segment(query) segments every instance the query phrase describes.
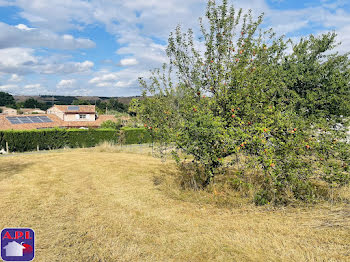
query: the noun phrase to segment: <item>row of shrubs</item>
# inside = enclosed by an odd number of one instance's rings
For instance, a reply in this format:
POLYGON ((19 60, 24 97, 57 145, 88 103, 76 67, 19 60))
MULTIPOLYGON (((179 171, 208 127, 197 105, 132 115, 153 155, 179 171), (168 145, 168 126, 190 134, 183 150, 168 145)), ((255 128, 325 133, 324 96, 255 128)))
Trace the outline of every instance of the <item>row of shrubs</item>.
POLYGON ((6 143, 10 152, 21 152, 37 150, 60 149, 58 148, 69 147, 73 148, 80 147, 92 147, 105 141, 114 143, 131 144, 135 144, 148 143, 152 142, 152 136, 145 128, 122 128, 121 130, 105 129, 91 129, 87 130, 77 129, 53 129, 31 130, 12 130, 0 131, 0 149, 6 149, 6 143))

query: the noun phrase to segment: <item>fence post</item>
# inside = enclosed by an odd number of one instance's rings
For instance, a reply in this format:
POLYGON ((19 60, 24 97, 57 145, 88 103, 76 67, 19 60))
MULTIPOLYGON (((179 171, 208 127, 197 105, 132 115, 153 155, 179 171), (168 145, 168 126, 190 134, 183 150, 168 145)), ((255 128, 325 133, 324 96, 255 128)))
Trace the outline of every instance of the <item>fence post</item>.
POLYGON ((39 151, 39 145, 37 145, 37 151, 39 151))
POLYGON ((9 153, 9 146, 7 141, 6 144, 6 152, 9 153))

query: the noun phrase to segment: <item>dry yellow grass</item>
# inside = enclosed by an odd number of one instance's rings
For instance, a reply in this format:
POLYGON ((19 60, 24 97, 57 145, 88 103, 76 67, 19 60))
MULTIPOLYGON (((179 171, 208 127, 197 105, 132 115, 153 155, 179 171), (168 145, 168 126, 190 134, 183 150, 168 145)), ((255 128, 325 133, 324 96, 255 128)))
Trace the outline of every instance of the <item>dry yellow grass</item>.
MULTIPOLYGON (((234 208, 221 208, 199 201, 187 201, 173 197, 177 189, 173 188, 171 193, 164 191, 164 187, 155 182, 155 177, 159 177, 174 169, 174 164, 162 162, 144 153, 121 152, 106 147, 101 149, 81 149, 39 154, 0 157, 0 227, 32 227, 36 233, 36 261, 350 261, 350 207, 343 205, 330 206, 325 204, 306 208, 284 208, 273 210, 265 207, 259 208, 250 205, 234 208)), ((187 193, 189 198, 197 193, 187 193)))

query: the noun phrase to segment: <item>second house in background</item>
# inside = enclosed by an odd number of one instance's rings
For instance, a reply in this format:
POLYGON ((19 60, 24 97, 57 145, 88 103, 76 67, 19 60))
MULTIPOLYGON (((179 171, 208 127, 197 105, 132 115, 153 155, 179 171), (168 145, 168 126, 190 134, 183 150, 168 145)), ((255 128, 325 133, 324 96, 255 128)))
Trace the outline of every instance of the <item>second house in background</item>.
POLYGON ((47 114, 53 114, 59 117, 61 120, 66 121, 95 121, 96 119, 96 110, 95 105, 55 105, 53 106, 47 110, 47 114))

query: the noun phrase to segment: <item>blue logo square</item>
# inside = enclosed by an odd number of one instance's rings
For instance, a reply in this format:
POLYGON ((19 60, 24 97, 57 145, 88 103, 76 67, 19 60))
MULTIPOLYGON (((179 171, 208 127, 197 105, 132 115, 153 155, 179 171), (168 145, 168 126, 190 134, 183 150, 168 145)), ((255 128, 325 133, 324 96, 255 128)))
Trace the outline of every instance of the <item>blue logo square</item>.
POLYGON ((34 259, 35 247, 34 245, 35 235, 33 230, 29 228, 4 228, 1 232, 1 258, 5 261, 30 261, 34 259))

